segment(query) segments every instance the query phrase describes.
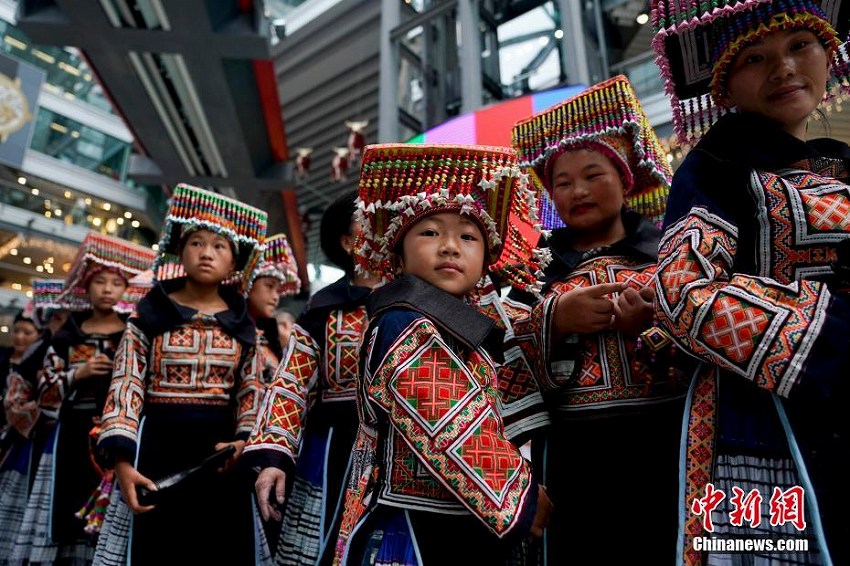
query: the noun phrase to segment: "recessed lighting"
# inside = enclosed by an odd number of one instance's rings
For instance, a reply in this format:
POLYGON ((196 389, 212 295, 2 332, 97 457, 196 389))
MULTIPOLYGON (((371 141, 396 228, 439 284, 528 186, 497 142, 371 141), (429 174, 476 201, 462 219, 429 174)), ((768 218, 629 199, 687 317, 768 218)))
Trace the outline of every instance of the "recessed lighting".
POLYGON ((3 325, 5 326, 0 326, 0 332, 7 333, 9 330, 8 326, 3 325))
POLYGON ((54 210, 54 215, 59 216, 63 215, 62 214, 62 210, 57 208, 57 209, 54 210))
POLYGON ((24 264, 29 265, 32 263, 32 259, 29 257, 24 257, 22 260, 24 264))
POLYGON ((39 190, 39 189, 35 188, 31 189, 31 195, 38 196, 39 194, 39 190))
POLYGON ((17 178, 17 182, 22 185, 25 185, 27 181, 26 177, 22 176, 20 176, 17 178))
POLYGON ((92 201, 90 198, 85 198, 85 201, 84 201, 86 205, 91 205, 92 201))
POLYGON ((554 33, 554 37, 557 39, 561 39, 564 37, 564 33, 563 30, 560 29, 556 29, 554 33))
POLYGON ((36 271, 41 273, 42 272, 44 271, 44 267, 43 265, 40 265, 36 266, 36 271))
POLYGON ((30 290, 29 290, 25 293, 28 298, 32 298, 33 294, 34 293, 30 290))
POLYGON ((92 224, 95 226, 100 226, 102 222, 101 218, 97 217, 94 217, 92 220, 92 224))
POLYGON ((151 246, 153 251, 159 251, 159 246, 158 244, 154 244, 151 246))
POLYGON ((643 25, 646 24, 649 20, 649 15, 645 13, 641 13, 636 16, 636 21, 639 25, 643 25))
POLYGON ((63 192, 65 198, 68 199, 72 198, 72 194, 71 192, 66 190, 64 193, 63 192))
POLYGON ((111 209, 111 204, 109 203, 104 203, 102 206, 102 208, 106 211, 110 211, 111 209))
POLYGON ((129 219, 133 218, 132 217, 132 213, 130 211, 126 211, 124 214, 124 218, 129 219))
POLYGON ((133 226, 131 227, 137 228, 140 226, 140 222, 137 220, 133 220, 131 224, 133 226))
POLYGON ((19 252, 17 248, 12 248, 9 253, 13 256, 17 256, 19 252))
POLYGON ((119 225, 123 225, 124 223, 124 218, 119 217, 119 218, 116 219, 116 223, 119 225))
POLYGON ((15 290, 20 290, 22 289, 22 285, 19 283, 12 283, 11 287, 15 290))

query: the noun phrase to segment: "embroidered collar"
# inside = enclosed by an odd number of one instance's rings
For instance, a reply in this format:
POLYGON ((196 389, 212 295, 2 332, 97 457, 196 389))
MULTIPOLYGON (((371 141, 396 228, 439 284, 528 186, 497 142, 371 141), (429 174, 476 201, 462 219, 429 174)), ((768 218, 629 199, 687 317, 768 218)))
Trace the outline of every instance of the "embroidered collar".
MULTIPOLYGON (((72 312, 64 324, 55 334, 52 339, 52 344, 57 346, 61 344, 68 347, 82 343, 88 338, 92 336, 106 336, 113 342, 117 343, 123 334, 123 330, 109 334, 94 333, 90 334, 83 331, 82 326, 84 322, 92 316, 93 312, 90 309, 85 311, 72 312)), ((126 321, 127 316, 118 314, 122 321, 126 321)))
MULTIPOLYGON (((186 279, 182 278, 157 282, 147 295, 142 299, 137 307, 138 318, 133 322, 150 336, 156 336, 187 322, 197 313, 195 309, 179 304, 168 296, 184 286, 186 279)), ((256 341, 256 332, 254 324, 247 312, 247 302, 238 292, 226 286, 219 286, 219 292, 229 308, 214 315, 227 334, 246 344, 254 345, 256 341)))
POLYGON ((372 292, 367 302, 367 311, 370 317, 375 319, 388 309, 395 307, 405 307, 423 314, 445 331, 472 349, 484 347, 491 353, 500 353, 504 333, 498 329, 494 321, 460 299, 412 275, 407 274, 372 292))
POLYGON ((548 240, 543 239, 540 244, 549 246, 552 253, 552 261, 545 271, 545 278, 544 293, 548 290, 552 283, 566 277, 574 270, 577 265, 592 255, 623 255, 631 257, 642 257, 649 261, 657 260, 657 251, 661 232, 657 226, 633 211, 623 210, 623 220, 626 231, 626 237, 618 242, 598 249, 597 253, 591 255, 586 251, 575 250, 573 246, 574 234, 568 227, 554 230, 548 240))

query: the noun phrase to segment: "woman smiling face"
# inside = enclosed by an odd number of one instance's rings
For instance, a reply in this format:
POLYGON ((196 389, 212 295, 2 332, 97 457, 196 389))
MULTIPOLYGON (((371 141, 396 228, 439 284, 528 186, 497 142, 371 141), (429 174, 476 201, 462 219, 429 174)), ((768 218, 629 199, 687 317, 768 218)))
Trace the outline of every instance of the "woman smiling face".
POLYGON ((816 35, 807 29, 800 28, 773 32, 745 46, 731 64, 728 72, 726 92, 719 101, 727 107, 736 107, 741 111, 759 114, 778 123, 783 130, 801 139, 805 139, 806 122, 811 114, 823 100, 829 73, 829 59, 828 54, 816 35))

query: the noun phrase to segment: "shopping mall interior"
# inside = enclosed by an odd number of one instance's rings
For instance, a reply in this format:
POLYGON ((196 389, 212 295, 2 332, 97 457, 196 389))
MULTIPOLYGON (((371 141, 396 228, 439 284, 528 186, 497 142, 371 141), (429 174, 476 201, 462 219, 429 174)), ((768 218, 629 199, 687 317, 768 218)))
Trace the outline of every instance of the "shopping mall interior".
MULTIPOLYGON (((174 3, 161 0, 0 0, 0 85, 3 114, 0 135, 0 336, 7 337, 10 318, 32 295, 32 279, 64 277, 79 245, 90 230, 155 247, 172 188, 181 182, 209 188, 269 211, 269 233, 286 232, 292 244, 305 288, 291 303, 296 310, 308 295, 337 278, 340 272, 327 264, 319 246, 319 220, 328 203, 357 185, 359 151, 363 144, 394 141, 510 144, 510 126, 518 119, 552 105, 608 77, 623 73, 630 79, 674 168, 688 150, 674 141, 669 103, 652 52, 648 0, 183 0, 174 3)), ((850 141, 850 126, 838 97, 824 106, 822 118, 813 124, 839 139, 850 141)))

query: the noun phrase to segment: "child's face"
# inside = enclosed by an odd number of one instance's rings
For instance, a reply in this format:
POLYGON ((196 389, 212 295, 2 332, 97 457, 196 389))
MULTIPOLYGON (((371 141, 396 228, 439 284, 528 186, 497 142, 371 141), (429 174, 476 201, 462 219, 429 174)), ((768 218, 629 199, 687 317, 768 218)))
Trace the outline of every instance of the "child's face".
POLYGON ((254 282, 249 293, 248 302, 250 313, 254 318, 270 318, 274 316, 274 312, 277 307, 280 296, 280 290, 281 284, 279 280, 273 277, 260 277, 254 282))
POLYGON ((610 159, 599 152, 588 150, 579 150, 562 153, 555 161, 552 170, 553 202, 560 217, 569 228, 580 233, 598 233, 606 230, 614 223, 620 221, 621 210, 624 203, 624 186, 619 171, 610 159))
POLYGON ((461 297, 473 289, 483 273, 485 253, 485 242, 484 237, 477 223, 467 216, 454 212, 446 212, 429 216, 415 223, 404 236, 402 244, 401 266, 404 273, 414 275, 450 294, 461 297))
POLYGON ((809 116, 823 100, 828 76, 829 61, 825 50, 815 34, 805 29, 793 29, 774 32, 744 47, 729 67, 727 82, 727 93, 720 99, 724 105, 759 114, 779 123, 782 128, 793 135, 800 132, 805 133, 805 125, 809 116))
POLYGON ((117 304, 127 287, 127 281, 120 275, 113 271, 105 269, 93 275, 88 285, 88 290, 89 298, 94 310, 103 312, 110 311, 117 304))
POLYGON ((33 323, 25 320, 19 320, 13 325, 12 342, 13 351, 17 355, 22 355, 26 350, 38 337, 38 331, 33 323))
POLYGON ((187 277, 199 283, 209 285, 215 285, 221 282, 233 271, 235 264, 232 248, 228 240, 222 236, 207 230, 197 230, 187 237, 181 253, 181 258, 187 277))

